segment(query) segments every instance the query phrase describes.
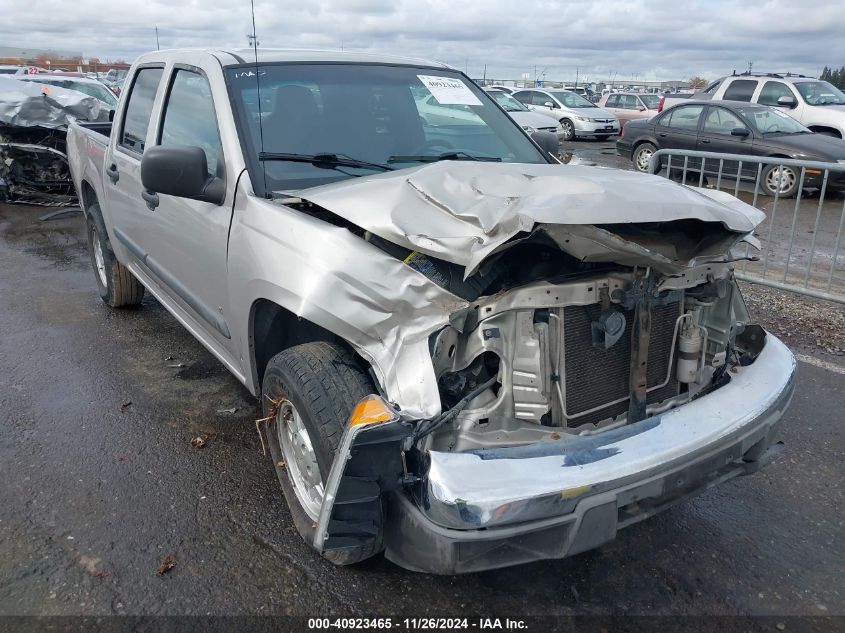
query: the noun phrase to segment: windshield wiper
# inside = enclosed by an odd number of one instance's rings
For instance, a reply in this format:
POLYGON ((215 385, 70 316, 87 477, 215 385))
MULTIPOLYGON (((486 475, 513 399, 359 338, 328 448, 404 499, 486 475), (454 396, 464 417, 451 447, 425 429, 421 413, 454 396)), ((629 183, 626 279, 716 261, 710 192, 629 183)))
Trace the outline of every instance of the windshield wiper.
POLYGON ((266 152, 260 152, 258 156, 259 161, 285 161, 309 163, 317 167, 324 168, 332 168, 340 166, 366 168, 384 171, 392 171, 394 168, 388 165, 370 162, 353 158, 344 154, 330 153, 320 153, 311 155, 307 154, 288 153, 266 152))
POLYGON ((502 162, 501 157, 476 156, 463 151, 456 150, 434 155, 396 155, 390 156, 387 160, 388 163, 399 162, 436 162, 444 160, 462 160, 492 162, 502 162))

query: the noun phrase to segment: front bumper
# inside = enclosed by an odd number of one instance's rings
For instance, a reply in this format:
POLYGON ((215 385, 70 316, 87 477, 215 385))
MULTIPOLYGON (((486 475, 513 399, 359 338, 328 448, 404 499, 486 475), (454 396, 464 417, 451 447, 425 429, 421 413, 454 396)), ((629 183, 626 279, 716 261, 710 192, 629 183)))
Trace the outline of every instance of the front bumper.
POLYGON ((427 476, 413 501, 402 490, 392 494, 384 535, 387 557, 405 568, 445 574, 477 571, 550 558, 560 558, 593 548, 613 539, 618 530, 727 479, 756 471, 777 452, 776 427, 791 399, 794 388, 795 358, 777 338, 768 334, 766 346, 752 365, 738 368, 727 385, 686 405, 620 429, 567 441, 549 441, 530 446, 459 453, 431 452, 427 476))
POLYGON ((574 118, 573 123, 576 136, 611 135, 619 134, 620 128, 618 120, 610 123, 604 122, 596 122, 592 121, 588 122, 580 121, 574 118))

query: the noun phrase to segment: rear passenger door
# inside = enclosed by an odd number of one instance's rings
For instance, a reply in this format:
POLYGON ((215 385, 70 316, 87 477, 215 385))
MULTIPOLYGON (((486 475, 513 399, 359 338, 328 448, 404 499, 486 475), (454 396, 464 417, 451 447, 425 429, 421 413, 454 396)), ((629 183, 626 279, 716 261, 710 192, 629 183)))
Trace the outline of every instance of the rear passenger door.
MULTIPOLYGON (((697 150, 699 124, 705 105, 697 104, 690 105, 681 105, 670 108, 656 123, 655 132, 659 145, 658 149, 697 150)), ((671 166, 674 174, 676 167, 683 168, 685 158, 676 156, 671 158, 671 166)), ((699 159, 689 158, 687 162, 687 168, 697 168, 701 165, 699 159)), ((668 164, 668 159, 663 159, 662 165, 668 164)))

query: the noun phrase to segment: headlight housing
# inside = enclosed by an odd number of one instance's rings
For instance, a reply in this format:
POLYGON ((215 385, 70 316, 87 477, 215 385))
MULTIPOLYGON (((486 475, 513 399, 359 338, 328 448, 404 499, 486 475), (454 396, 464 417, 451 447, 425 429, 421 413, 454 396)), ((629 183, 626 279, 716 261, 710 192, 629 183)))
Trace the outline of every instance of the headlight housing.
POLYGON ((585 117, 576 115, 575 118, 580 121, 585 122, 589 122, 593 120, 589 117, 585 117))
POLYGON ((525 132, 529 134, 536 132, 536 129, 532 127, 527 125, 523 125, 522 127, 525 132))

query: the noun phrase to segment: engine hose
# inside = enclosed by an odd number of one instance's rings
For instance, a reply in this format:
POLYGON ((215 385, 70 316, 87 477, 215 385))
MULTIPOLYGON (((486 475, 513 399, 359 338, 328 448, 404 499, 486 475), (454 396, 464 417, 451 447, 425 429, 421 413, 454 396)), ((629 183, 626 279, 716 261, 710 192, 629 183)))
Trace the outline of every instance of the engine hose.
POLYGON ((497 381, 497 377, 493 377, 486 382, 480 385, 471 391, 451 408, 429 421, 424 428, 419 428, 415 436, 415 441, 419 441, 432 433, 441 426, 455 417, 476 397, 494 385, 497 381))

